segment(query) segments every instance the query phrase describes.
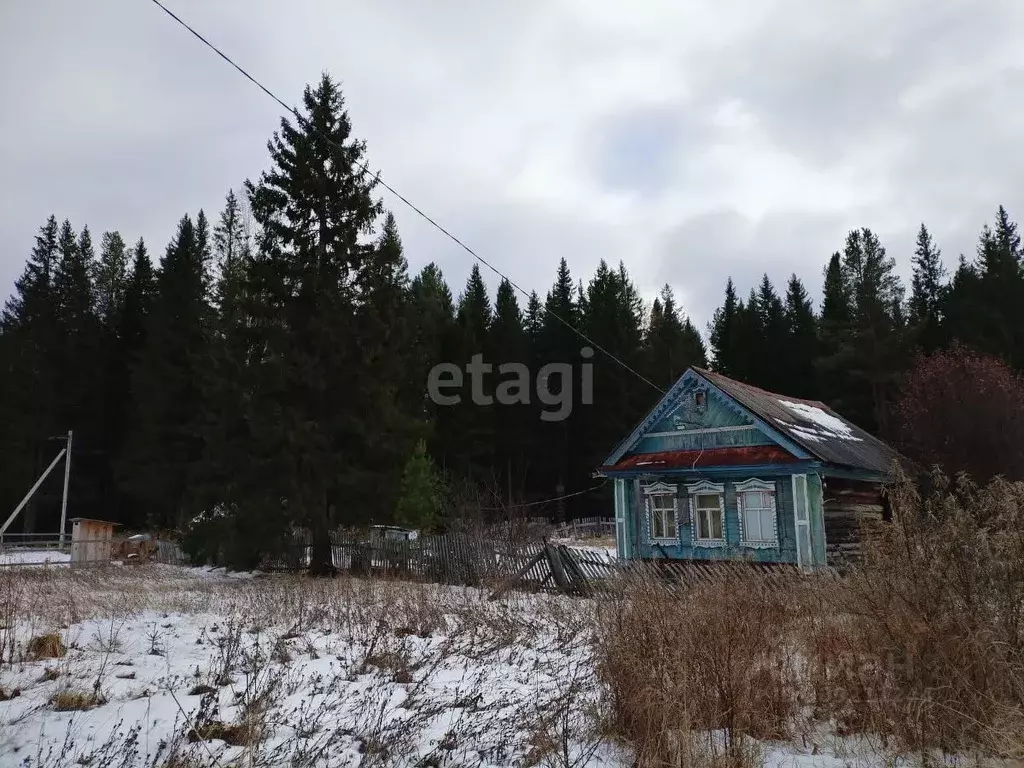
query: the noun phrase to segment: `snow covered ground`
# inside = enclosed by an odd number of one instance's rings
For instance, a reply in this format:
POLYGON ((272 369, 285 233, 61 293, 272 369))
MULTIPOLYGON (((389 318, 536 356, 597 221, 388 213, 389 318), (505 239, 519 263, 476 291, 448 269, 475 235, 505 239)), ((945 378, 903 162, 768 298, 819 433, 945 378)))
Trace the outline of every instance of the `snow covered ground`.
MULTIPOLYGON (((602 726, 602 697, 591 654, 594 603, 560 597, 516 594, 492 602, 479 590, 428 585, 346 579, 323 580, 158 566, 90 570, 11 568, 0 576, 0 766, 438 766, 631 766, 629 747, 611 742, 602 726), (30 639, 56 633, 65 654, 41 659, 30 639)), ((766 764, 777 766, 842 766, 856 763, 787 746, 767 745, 766 764)))
POLYGON ((61 551, 54 549, 38 549, 6 548, 0 550, 0 566, 41 565, 47 565, 66 564, 70 562, 70 553, 66 551, 61 551))

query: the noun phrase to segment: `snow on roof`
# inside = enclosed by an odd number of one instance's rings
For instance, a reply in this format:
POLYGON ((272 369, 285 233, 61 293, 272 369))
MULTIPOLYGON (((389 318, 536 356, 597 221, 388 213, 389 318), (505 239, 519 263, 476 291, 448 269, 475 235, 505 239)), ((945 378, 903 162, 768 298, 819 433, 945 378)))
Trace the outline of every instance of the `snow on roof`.
POLYGON ((788 424, 791 430, 799 436, 809 440, 816 441, 831 438, 836 438, 861 442, 861 438, 854 435, 851 427, 844 421, 810 404, 779 399, 778 402, 803 420, 812 424, 788 424))

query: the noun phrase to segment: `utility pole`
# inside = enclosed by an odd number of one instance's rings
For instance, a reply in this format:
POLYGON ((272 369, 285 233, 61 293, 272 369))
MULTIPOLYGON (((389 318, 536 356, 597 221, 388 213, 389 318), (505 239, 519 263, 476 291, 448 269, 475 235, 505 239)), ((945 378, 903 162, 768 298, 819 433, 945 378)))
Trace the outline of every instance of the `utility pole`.
POLYGON ((61 547, 64 545, 67 507, 71 463, 73 431, 69 429, 67 436, 65 459, 65 467, 62 499, 59 543, 61 547))

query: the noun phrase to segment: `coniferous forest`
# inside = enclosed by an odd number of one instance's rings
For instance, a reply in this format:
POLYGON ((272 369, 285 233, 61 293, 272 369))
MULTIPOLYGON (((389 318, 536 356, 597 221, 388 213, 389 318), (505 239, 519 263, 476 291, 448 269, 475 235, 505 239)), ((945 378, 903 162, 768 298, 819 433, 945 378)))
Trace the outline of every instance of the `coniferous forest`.
MULTIPOLYGON (((334 526, 370 522, 442 525, 454 508, 470 499, 480 513, 496 513, 525 504, 531 516, 610 515, 611 491, 592 475, 602 460, 689 365, 709 365, 727 375, 790 396, 822 400, 865 428, 900 444, 899 403, 906 376, 923 356, 963 346, 1014 371, 1024 367, 1024 274, 1018 229, 1002 206, 981 230, 977 255, 961 256, 950 274, 924 224, 912 253, 913 277, 908 291, 896 273, 896 260, 869 228, 853 230, 821 269, 823 300, 817 310, 798 276, 766 276, 755 286, 728 285, 703 341, 667 285, 651 303, 643 301, 624 264, 601 264, 590 278, 572 275, 563 259, 547 292, 524 297, 503 281, 492 300, 478 267, 465 277, 446 275, 433 263, 410 275, 399 231, 365 165, 367 148, 351 126, 339 86, 327 76, 304 93, 299 119, 285 119, 269 143, 269 170, 227 194, 220 212, 184 212, 167 247, 52 217, 43 222, 0 322, 0 510, 11 510, 63 444, 55 437, 75 431, 69 514, 114 520, 129 528, 182 530, 199 515, 216 516, 231 538, 236 563, 252 562, 292 524, 314 531, 314 564, 326 561, 327 532, 334 526), (521 361, 535 372, 548 362, 569 362, 578 377, 585 343, 574 327, 625 365, 598 351, 593 359, 593 398, 559 422, 540 419, 542 403, 482 406, 471 400, 467 378, 459 405, 437 405, 425 393, 429 372, 440 361, 464 367, 477 353, 494 366, 521 361)), ((12 530, 53 531, 58 528, 61 482, 51 479, 12 530)))

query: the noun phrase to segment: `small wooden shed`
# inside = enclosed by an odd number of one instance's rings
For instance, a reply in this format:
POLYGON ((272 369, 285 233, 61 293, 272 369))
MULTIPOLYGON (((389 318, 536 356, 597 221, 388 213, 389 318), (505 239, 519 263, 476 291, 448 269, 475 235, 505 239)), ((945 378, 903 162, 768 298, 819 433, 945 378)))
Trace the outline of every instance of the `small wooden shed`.
POLYGON ((106 565, 111 561, 114 528, 117 524, 113 522, 86 518, 72 518, 71 565, 106 565))

